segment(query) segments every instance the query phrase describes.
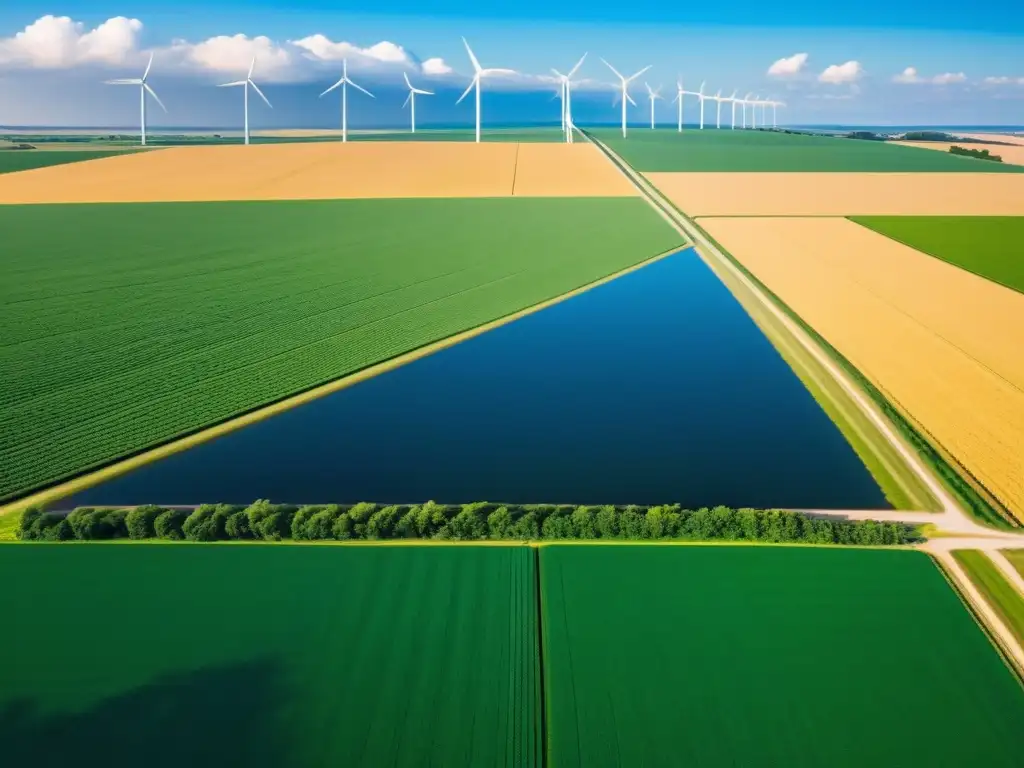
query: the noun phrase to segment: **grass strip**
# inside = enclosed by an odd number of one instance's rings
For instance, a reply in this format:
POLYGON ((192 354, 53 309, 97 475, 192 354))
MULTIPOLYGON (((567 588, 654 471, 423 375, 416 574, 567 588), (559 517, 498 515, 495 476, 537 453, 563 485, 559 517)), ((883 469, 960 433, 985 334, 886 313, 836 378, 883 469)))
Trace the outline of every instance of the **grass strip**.
POLYGON ((1000 572, 997 566, 980 550, 954 550, 951 554, 964 570, 972 582, 1015 637, 1019 643, 1024 644, 1024 597, 1000 572))

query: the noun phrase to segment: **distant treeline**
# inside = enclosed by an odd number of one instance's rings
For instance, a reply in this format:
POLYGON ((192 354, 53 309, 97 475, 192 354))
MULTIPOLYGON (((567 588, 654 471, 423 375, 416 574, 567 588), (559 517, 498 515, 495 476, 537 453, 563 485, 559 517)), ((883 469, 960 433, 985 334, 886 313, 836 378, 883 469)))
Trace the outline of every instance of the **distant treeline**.
POLYGON ((904 524, 813 518, 797 512, 719 507, 688 510, 675 506, 635 506, 501 505, 491 503, 398 505, 385 506, 373 504, 293 506, 259 500, 247 507, 207 503, 192 510, 149 505, 132 508, 78 508, 68 514, 29 509, 23 515, 18 536, 23 540, 51 541, 133 539, 185 540, 198 542, 236 540, 282 541, 423 539, 465 541, 488 540, 553 540, 580 539, 653 540, 657 539, 757 541, 855 545, 891 545, 918 540, 913 528, 904 524))
POLYGON ((949 152, 955 155, 967 156, 985 160, 989 160, 997 162, 1002 162, 1001 156, 991 155, 988 149, 971 149, 954 145, 949 148, 949 152))
POLYGON ((854 131, 844 135, 845 138, 860 140, 877 141, 885 141, 887 136, 868 131, 854 131))

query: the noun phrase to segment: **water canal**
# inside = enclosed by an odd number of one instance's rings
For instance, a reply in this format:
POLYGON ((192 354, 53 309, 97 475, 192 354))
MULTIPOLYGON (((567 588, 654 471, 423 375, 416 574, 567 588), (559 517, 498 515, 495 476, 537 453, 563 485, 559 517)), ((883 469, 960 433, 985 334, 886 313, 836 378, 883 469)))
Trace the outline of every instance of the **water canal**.
POLYGON ((889 508, 883 494, 847 442, 734 298, 692 250, 686 250, 562 303, 382 375, 141 468, 80 493, 60 504, 190 504, 206 502, 248 503, 257 498, 299 503, 375 501, 384 503, 488 501, 566 503, 679 503, 691 507, 706 505, 811 508, 889 508))

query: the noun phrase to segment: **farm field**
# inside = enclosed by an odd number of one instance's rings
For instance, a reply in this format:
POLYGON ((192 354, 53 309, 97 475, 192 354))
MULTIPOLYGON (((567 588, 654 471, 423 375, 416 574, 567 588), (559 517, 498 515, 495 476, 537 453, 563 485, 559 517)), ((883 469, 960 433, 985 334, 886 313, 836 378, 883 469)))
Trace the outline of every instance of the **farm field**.
POLYGON ((976 150, 988 149, 991 155, 1000 157, 1003 164, 1024 165, 1024 146, 1017 145, 1009 146, 1002 144, 950 142, 904 141, 898 141, 891 144, 902 146, 919 148, 948 153, 951 146, 958 146, 976 150))
POLYGON ((951 554, 964 570, 970 580, 1020 643, 1024 644, 1024 598, 983 552, 976 550, 954 550, 951 554))
POLYGON ((214 423, 549 299, 681 245, 679 237, 641 199, 521 199, 201 203, 197 204, 0 206, 0 226, 7 250, 0 268, 0 393, 0 498, 23 492, 214 423))
POLYGON ((792 218, 708 218, 698 221, 719 243, 930 435, 1019 520, 1024 520, 1024 369, 1019 356, 1021 330, 1005 318, 1024 315, 1024 296, 917 252, 845 219, 792 218))
MULTIPOLYGON (((648 128, 632 127, 624 140, 619 128, 587 128, 586 133, 606 144, 636 170, 644 173, 657 172, 777 172, 805 173, 810 172, 957 172, 1012 173, 1024 170, 1018 167, 970 158, 924 152, 880 142, 762 131, 705 128, 701 130, 685 126, 681 135, 672 127, 665 126, 652 131, 648 128)), ((723 126, 727 116, 723 109, 723 126)))
POLYGON ((1021 255, 1020 244, 1024 242, 1024 217, 987 217, 983 216, 927 217, 894 216, 890 217, 851 217, 855 222, 911 247, 1020 292, 1024 294, 1024 259, 1021 255))
POLYGON ((16 631, 0 632, 0 654, 9 661, 0 668, 0 732, 8 765, 201 766, 309 766, 540 765, 541 740, 534 552, 526 547, 387 547, 159 545, 32 546, 0 545, 0 575, 23 586, 3 591, 0 610, 18 618, 16 631))
POLYGON ((670 754, 679 765, 724 766, 1017 765, 1024 745, 1024 690, 932 562, 921 552, 806 548, 702 546, 682 547, 576 546, 545 546, 540 549, 545 678, 548 699, 548 761, 551 766, 658 765, 670 754))
POLYGON ((0 203, 144 202, 420 197, 570 196, 575 197, 636 196, 636 190, 593 144, 497 143, 492 144, 404 142, 300 142, 245 146, 205 146, 175 147, 109 158, 96 163, 74 165, 0 177, 0 203))
POLYGON ((1004 550, 1003 553, 1010 561, 1021 575, 1024 576, 1024 550, 1004 550))
POLYGON ((0 174, 6 174, 41 168, 50 167, 100 159, 125 154, 125 150, 62 150, 58 151, 36 150, 18 150, 2 149, 0 153, 0 174))
POLYGON ((913 215, 961 216, 965 215, 1008 216, 1024 215, 1024 174, 964 173, 850 173, 645 173, 646 177, 682 211, 691 216, 870 216, 913 215))

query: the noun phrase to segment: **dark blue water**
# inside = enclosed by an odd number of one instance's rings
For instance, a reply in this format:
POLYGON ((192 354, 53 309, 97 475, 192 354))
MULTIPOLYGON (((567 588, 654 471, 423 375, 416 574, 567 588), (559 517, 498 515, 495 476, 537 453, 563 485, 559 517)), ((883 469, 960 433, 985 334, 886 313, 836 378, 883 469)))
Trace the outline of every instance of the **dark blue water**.
POLYGON ((811 508, 888 508, 882 493, 848 444, 730 293, 692 251, 685 251, 545 310, 411 364, 163 460, 79 494, 71 502, 81 504, 248 502, 260 497, 283 502, 445 502, 654 503, 811 508))

